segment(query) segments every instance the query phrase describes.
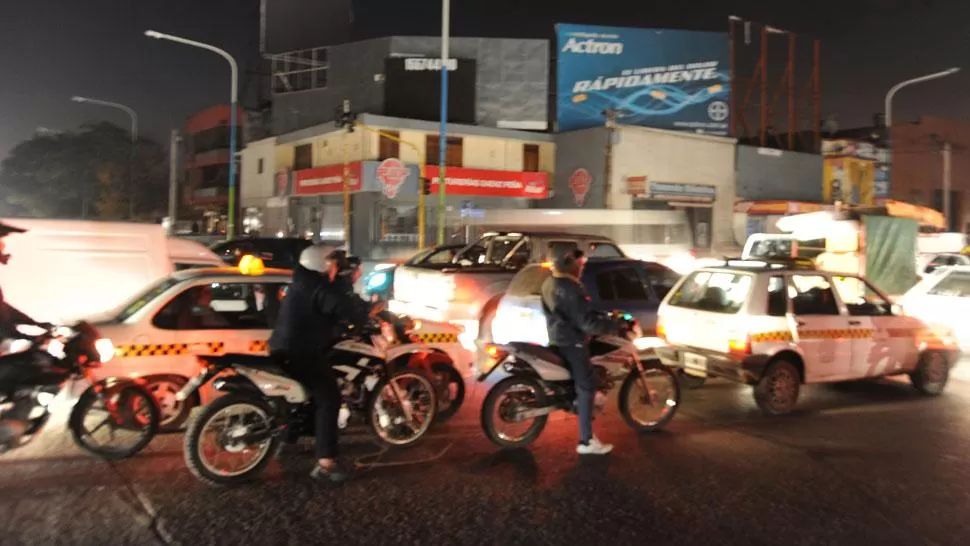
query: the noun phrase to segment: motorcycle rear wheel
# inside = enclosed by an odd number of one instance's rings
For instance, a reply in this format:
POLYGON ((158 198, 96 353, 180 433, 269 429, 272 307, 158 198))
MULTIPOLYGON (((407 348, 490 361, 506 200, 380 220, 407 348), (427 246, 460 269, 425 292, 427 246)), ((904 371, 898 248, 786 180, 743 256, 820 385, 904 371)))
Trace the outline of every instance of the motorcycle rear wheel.
POLYGON ((84 391, 72 409, 68 422, 68 426, 75 444, 83 450, 107 460, 117 460, 131 457, 145 448, 153 439, 159 430, 161 418, 161 412, 154 397, 146 388, 134 383, 115 388, 107 387, 99 394, 93 385, 84 391), (100 443, 92 435, 104 426, 111 426, 113 438, 114 430, 121 429, 125 432, 141 430, 136 442, 122 446, 111 446, 100 443), (92 431, 86 428, 86 418, 91 410, 98 404, 105 405, 109 402, 117 407, 113 412, 105 408, 107 415, 92 431))
POLYGON ((502 380, 492 387, 483 402, 481 412, 481 421, 483 430, 490 441, 501 448, 510 449, 524 448, 532 443, 540 436, 547 422, 547 415, 543 415, 533 418, 528 428, 522 434, 511 436, 500 431, 498 418, 507 423, 512 421, 503 420, 499 413, 508 410, 503 405, 510 400, 504 397, 517 391, 531 391, 532 400, 528 405, 532 407, 540 408, 546 406, 546 395, 542 386, 532 378, 521 376, 513 376, 502 380))
POLYGON ((190 424, 185 435, 185 459, 187 467, 196 478, 210 486, 228 486, 237 485, 250 481, 263 471, 278 451, 281 440, 280 436, 274 435, 254 446, 232 442, 236 433, 246 433, 251 426, 241 422, 233 430, 231 423, 221 432, 215 430, 216 419, 245 411, 259 418, 263 423, 255 423, 255 426, 271 426, 272 409, 265 401, 257 397, 237 394, 228 394, 218 398, 203 408, 199 414, 190 424), (216 468, 213 459, 207 456, 203 442, 203 435, 215 431, 219 444, 215 447, 229 454, 236 454, 255 449, 255 458, 242 468, 235 471, 220 470, 216 468))

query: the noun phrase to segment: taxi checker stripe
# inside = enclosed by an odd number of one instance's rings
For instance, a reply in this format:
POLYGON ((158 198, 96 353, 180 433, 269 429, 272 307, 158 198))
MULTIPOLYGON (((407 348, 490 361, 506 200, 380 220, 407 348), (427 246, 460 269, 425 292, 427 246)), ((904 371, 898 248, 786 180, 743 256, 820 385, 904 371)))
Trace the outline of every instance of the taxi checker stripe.
MULTIPOLYGON (((875 337, 875 330, 866 328, 853 328, 851 329, 831 329, 799 330, 799 339, 867 339, 875 337)), ((793 341, 793 335, 787 331, 753 333, 750 340, 755 343, 793 341)), ((887 332, 890 337, 912 337, 921 330, 918 328, 888 328, 887 332)))
POLYGON ((458 342, 458 336, 453 333, 422 333, 420 334, 413 334, 412 336, 415 340, 426 343, 453 343, 458 342))
POLYGON ((210 354, 220 354, 224 352, 225 346, 224 342, 201 342, 203 343, 185 344, 156 344, 124 345, 116 347, 116 356, 124 358, 129 357, 168 356, 172 356, 201 353, 210 354))

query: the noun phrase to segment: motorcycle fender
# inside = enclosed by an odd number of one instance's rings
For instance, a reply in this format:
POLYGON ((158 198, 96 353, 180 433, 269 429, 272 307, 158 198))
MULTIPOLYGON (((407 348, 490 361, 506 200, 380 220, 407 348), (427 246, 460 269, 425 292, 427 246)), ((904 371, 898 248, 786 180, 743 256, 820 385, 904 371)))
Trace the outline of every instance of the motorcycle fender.
POLYGON ((247 377, 236 375, 216 379, 213 383, 213 388, 219 392, 228 393, 238 393, 251 394, 259 396, 263 394, 247 377))

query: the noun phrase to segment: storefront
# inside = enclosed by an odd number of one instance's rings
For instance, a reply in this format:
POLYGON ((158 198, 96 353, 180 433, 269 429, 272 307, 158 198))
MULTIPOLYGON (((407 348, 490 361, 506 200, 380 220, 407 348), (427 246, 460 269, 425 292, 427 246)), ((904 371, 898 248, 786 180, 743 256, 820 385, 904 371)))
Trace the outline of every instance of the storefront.
MULTIPOLYGON (((352 204, 350 246, 354 253, 369 259, 379 259, 411 253, 418 248, 419 166, 392 158, 382 161, 369 160, 347 164, 352 204)), ((344 165, 330 165, 294 171, 290 176, 292 188, 286 204, 288 228, 286 233, 335 242, 344 240, 344 165)), ((449 167, 446 171, 446 209, 450 220, 457 218, 455 212, 468 209, 527 208, 532 200, 546 198, 549 194, 549 178, 546 172, 528 172, 449 167)), ((431 195, 426 196, 426 242, 436 241, 439 174, 437 166, 428 166, 426 174, 430 182, 431 195)), ((464 236, 457 221, 449 221, 446 225, 446 234, 450 241, 464 236)))

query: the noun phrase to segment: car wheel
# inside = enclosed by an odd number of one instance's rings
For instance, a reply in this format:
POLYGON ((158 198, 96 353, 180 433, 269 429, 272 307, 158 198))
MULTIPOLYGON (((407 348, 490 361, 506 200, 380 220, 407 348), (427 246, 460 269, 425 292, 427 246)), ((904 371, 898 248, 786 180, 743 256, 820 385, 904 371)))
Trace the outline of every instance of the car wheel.
POLYGON ((916 369, 910 375, 911 384, 922 394, 930 396, 936 396, 942 393, 948 381, 950 366, 945 354, 937 351, 930 351, 922 354, 916 369))
POLYGON ((186 379, 178 376, 155 376, 146 378, 145 387, 157 401, 161 415, 159 431, 164 432, 172 432, 180 430, 188 419, 192 410, 197 404, 197 400, 194 396, 184 401, 178 401, 175 396, 183 386, 187 383, 186 379))
POLYGON ((783 415, 791 412, 796 405, 800 389, 801 379, 799 371, 794 364, 785 360, 777 360, 771 363, 755 387, 754 392, 755 400, 759 408, 767 415, 783 415))

